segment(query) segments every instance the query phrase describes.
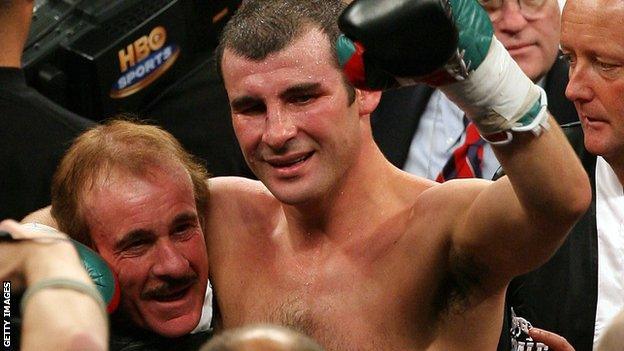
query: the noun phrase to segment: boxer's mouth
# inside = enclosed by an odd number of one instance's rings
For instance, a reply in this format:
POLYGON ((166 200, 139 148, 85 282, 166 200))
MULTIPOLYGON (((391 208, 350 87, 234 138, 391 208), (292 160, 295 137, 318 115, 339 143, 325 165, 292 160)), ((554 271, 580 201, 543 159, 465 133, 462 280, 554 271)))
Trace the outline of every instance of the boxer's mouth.
POLYGON ((275 157, 265 161, 275 168, 284 168, 291 167, 297 164, 302 163, 308 159, 312 156, 313 152, 302 154, 292 155, 285 157, 275 157))

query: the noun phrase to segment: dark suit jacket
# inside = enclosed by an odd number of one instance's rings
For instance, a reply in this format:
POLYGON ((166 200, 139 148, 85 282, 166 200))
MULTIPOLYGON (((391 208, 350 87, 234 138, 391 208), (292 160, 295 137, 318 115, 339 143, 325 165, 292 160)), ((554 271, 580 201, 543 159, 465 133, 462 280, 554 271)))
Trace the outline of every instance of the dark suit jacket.
POLYGON ((4 172, 0 178, 0 219, 11 218, 18 220, 29 213, 50 204, 50 191, 52 176, 62 157, 74 138, 93 125, 92 121, 83 118, 57 105, 26 84, 24 73, 21 69, 4 67, 0 67, 0 119, 2 123, 0 130, 0 164, 4 172))
MULTIPOLYGON (((395 166, 402 168, 405 164, 413 137, 418 127, 420 118, 425 109, 431 95, 435 89, 425 85, 418 85, 384 92, 380 104, 372 115, 371 122, 374 138, 384 154, 395 166)), ((578 116, 572 103, 566 99, 564 93, 568 80, 568 66, 564 60, 558 58, 546 77, 545 89, 547 96, 549 110, 560 124, 564 124, 578 120, 578 116)))
MULTIPOLYGON (((588 351, 592 349, 597 301, 598 261, 595 192, 595 171, 596 157, 588 153, 583 146, 583 135, 579 122, 563 128, 581 159, 591 181, 593 198, 590 208, 574 227, 561 247, 547 263, 535 270, 512 280, 507 291, 507 311, 512 306, 518 316, 525 318, 535 326, 554 332, 564 337, 579 351, 588 351)), ((499 350, 510 350, 509 333, 504 330, 499 350)), ((505 320, 506 329, 509 330, 508 326, 509 320, 505 320)))

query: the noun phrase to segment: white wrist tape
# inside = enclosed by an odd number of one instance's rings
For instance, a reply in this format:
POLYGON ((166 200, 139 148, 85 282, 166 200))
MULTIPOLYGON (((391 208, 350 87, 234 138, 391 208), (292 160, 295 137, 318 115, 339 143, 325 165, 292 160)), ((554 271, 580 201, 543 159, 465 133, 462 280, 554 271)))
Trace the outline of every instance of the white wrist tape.
POLYGON ((538 135, 547 117, 546 108, 546 98, 541 88, 533 83, 523 72, 499 41, 493 36, 488 53, 484 60, 476 70, 471 72, 468 79, 439 87, 454 102, 459 106, 474 123, 482 135, 487 135, 512 131, 535 131, 538 135))

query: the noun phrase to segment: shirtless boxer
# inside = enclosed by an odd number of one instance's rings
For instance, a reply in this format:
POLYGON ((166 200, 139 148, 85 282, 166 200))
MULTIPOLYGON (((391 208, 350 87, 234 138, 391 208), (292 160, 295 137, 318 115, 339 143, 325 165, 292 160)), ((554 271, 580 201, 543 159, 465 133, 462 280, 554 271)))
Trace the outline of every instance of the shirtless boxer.
MULTIPOLYGON (((468 52, 472 64, 464 82, 443 86, 476 122, 486 112, 479 126, 490 134, 509 120, 515 126, 526 122, 536 133, 507 128, 499 130, 513 139, 494 148, 509 177, 498 181, 460 180, 439 184, 401 172, 385 159, 372 139, 369 116, 379 101, 380 93, 351 87, 340 69, 333 44, 339 36, 335 21, 343 8, 340 0, 248 0, 225 30, 221 47, 220 65, 232 108, 233 124, 247 162, 262 182, 238 178, 215 178, 210 181, 211 196, 206 213, 206 232, 211 280, 215 288, 224 329, 260 322, 290 326, 312 336, 328 350, 495 350, 501 327, 505 287, 511 278, 541 264, 552 254, 591 200, 587 177, 564 137, 553 123, 545 130, 541 94, 496 43, 481 52, 468 52), (468 97, 465 84, 511 88, 514 98, 503 102, 489 95, 480 106, 476 103, 487 91, 468 97), (491 75, 488 67, 506 67, 513 81, 491 75), (490 118, 492 106, 503 107, 501 114, 490 118)), ((487 16, 474 1, 452 1, 456 15, 476 19, 469 28, 488 31, 487 16)), ((376 0, 375 4, 406 4, 419 11, 422 1, 376 0)), ((464 53, 472 36, 463 36, 460 28, 459 44, 464 53)))
MULTIPOLYGON (((453 1, 451 5, 460 27, 459 45, 470 62, 468 79, 445 90, 477 123, 484 134, 500 132, 513 138, 508 144, 493 147, 508 176, 498 181, 462 180, 439 184, 401 172, 385 159, 372 139, 369 116, 379 101, 379 92, 351 88, 344 80, 334 49, 339 34, 335 22, 343 7, 339 0, 246 0, 224 31, 220 49, 220 67, 229 97, 234 128, 246 160, 261 182, 235 178, 215 178, 210 182, 211 196, 207 219, 207 239, 211 276, 225 329, 262 321, 294 327, 317 339, 327 350, 494 350, 500 333, 505 287, 512 277, 537 266, 551 255, 590 202, 589 184, 583 169, 556 124, 544 129, 545 109, 532 109, 546 102, 505 51, 495 44, 487 16, 475 1, 453 1), (512 91, 512 99, 502 102, 485 90, 468 97, 466 84, 500 87, 512 91), (479 119, 496 108, 509 107, 499 114, 511 119, 510 124, 486 118, 479 119), (501 66, 514 81, 491 74, 491 68, 501 66), (536 134, 508 127, 531 122, 536 134), (482 52, 469 47, 483 45, 479 38, 488 44, 482 52), (474 31, 465 36, 462 25, 474 31)), ((384 6, 398 6, 401 13, 430 5, 441 6, 437 1, 375 1, 369 13, 381 17, 391 14, 384 6)), ((387 36, 387 44, 400 39, 387 36)))

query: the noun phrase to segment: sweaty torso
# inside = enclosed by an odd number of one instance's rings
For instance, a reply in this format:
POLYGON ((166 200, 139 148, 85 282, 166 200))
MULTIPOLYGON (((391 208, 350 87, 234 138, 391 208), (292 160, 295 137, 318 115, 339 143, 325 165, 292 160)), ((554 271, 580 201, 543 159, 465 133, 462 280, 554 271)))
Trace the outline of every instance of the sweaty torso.
POLYGON ((345 233, 346 240, 333 241, 321 236, 311 235, 295 242, 289 235, 281 207, 275 204, 267 206, 271 197, 246 202, 250 204, 264 203, 264 206, 227 206, 208 229, 211 280, 216 292, 224 329, 251 323, 272 323, 289 326, 315 338, 328 350, 444 350, 459 346, 464 350, 488 349, 501 330, 491 319, 501 315, 495 308, 502 300, 480 302, 473 308, 467 299, 451 297, 457 295, 449 271, 448 242, 435 224, 435 217, 419 216, 413 206, 407 206, 391 214, 385 223, 371 223, 371 229, 361 233, 345 233), (480 325, 485 322, 494 332, 484 333, 480 325))

